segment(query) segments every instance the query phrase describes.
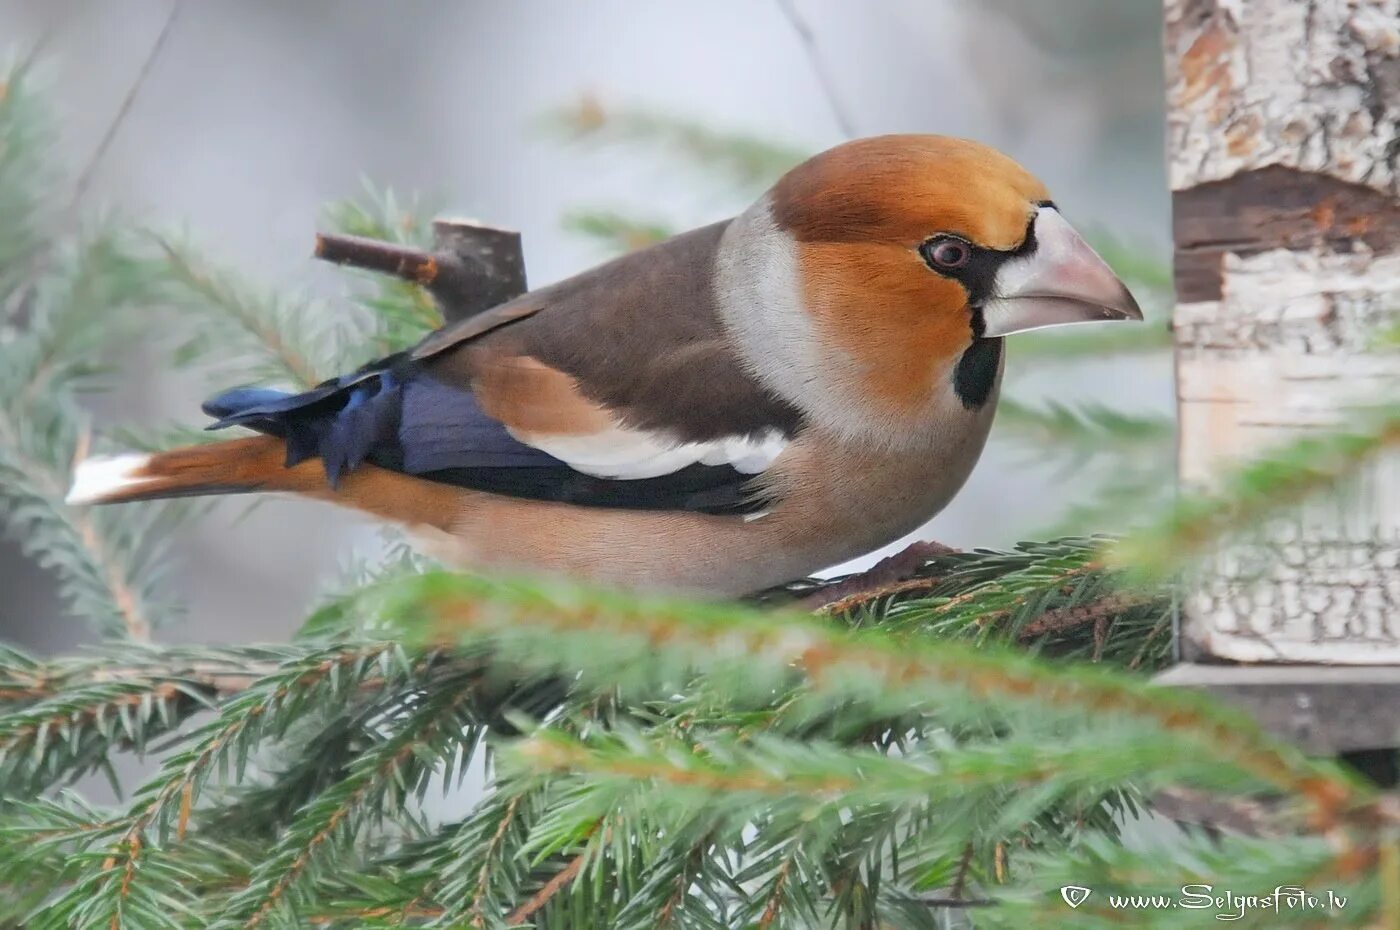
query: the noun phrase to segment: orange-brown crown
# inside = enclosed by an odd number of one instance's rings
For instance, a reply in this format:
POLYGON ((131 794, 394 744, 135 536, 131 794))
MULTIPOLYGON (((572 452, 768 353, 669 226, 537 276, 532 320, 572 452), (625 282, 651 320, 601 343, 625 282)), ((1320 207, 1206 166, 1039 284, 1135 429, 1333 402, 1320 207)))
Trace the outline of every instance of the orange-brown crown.
POLYGON ((821 154, 790 171, 773 189, 769 203, 774 221, 796 241, 804 304, 814 318, 821 340, 844 357, 863 394, 908 409, 921 403, 973 340, 967 290, 959 282, 931 271, 918 252, 919 245, 935 234, 951 233, 987 249, 1013 250, 1023 242, 1038 205, 1049 197, 1043 185, 1011 159, 984 145, 960 139, 925 135, 893 135, 853 141, 821 154))
POLYGON ((800 242, 833 241, 917 244, 935 231, 958 234, 981 246, 1000 250, 1014 248, 1023 238, 1035 203, 1049 200, 1045 187, 1016 162, 991 147, 967 140, 933 135, 888 135, 846 143, 809 159, 785 175, 773 189, 772 207, 775 220, 800 242))

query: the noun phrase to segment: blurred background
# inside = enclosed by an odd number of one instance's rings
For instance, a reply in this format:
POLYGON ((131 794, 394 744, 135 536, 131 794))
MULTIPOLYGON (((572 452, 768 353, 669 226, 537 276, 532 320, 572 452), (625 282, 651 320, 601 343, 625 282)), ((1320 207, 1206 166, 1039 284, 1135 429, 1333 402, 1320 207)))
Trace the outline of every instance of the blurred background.
MULTIPOLYGON (((81 214, 113 213, 156 228, 184 230, 211 256, 267 290, 321 295, 330 314, 345 300, 348 276, 310 260, 312 238, 325 203, 391 187, 402 201, 521 230, 532 286, 566 277, 613 254, 592 220, 617 214, 680 230, 741 211, 766 181, 708 165, 700 127, 729 145, 730 133, 768 142, 783 152, 815 152, 855 135, 929 131, 977 138, 1006 151, 1043 178, 1076 225, 1105 231, 1137 261, 1166 265, 1169 213, 1164 168, 1159 0, 774 0, 523 2, 197 0, 173 7, 170 0, 0 0, 0 35, 15 55, 39 46, 40 80, 57 112, 59 151, 72 178, 93 166, 81 214), (147 75, 125 111, 123 102, 145 68, 147 75), (115 121, 110 147, 93 159, 115 121)), ((325 506, 278 500, 252 507, 235 499, 179 527, 172 583, 191 616, 158 634, 168 641, 284 640, 351 555, 381 546, 378 529, 325 506)), ((1033 437, 998 426, 983 461, 957 500, 919 535, 959 547, 1005 545, 1056 523, 1095 451, 1072 457, 1040 455, 1033 437)), ((1125 410, 1171 413, 1171 358, 1165 353, 1070 354, 1021 366, 1012 342, 1007 385, 1021 403, 1106 402, 1125 410)), ((56 601, 50 579, 7 542, 0 545, 0 639, 45 653, 66 649, 93 636, 56 601)), ((153 351, 148 360, 121 359, 118 389, 93 401, 99 429, 132 422, 197 421, 207 382, 171 370, 153 351)), ((1164 305, 1151 325, 1164 328, 1164 305)))

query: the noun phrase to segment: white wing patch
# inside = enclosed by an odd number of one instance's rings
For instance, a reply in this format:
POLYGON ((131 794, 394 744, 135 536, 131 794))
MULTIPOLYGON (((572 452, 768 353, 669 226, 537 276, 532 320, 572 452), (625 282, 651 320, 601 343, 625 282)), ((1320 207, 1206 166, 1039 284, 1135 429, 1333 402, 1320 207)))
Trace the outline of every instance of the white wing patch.
POLYGON ((626 480, 652 478, 673 473, 694 464, 717 466, 728 465, 745 474, 757 474, 767 469, 786 447, 788 440, 774 430, 754 437, 728 437, 713 441, 679 443, 654 433, 614 425, 604 430, 586 435, 556 435, 510 431, 515 437, 563 461, 578 471, 595 477, 626 480))

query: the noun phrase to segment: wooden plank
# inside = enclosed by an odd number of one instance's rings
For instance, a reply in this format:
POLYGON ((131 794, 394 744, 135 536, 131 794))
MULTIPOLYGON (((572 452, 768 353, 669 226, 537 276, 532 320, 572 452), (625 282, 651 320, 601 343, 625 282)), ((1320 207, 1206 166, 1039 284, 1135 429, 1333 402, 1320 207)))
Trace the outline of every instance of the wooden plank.
POLYGON ((1167 686, 1194 688, 1210 692, 1250 713, 1266 730, 1317 755, 1400 747, 1400 666, 1378 666, 1354 668, 1314 665, 1218 665, 1185 663, 1159 674, 1155 681, 1167 686))

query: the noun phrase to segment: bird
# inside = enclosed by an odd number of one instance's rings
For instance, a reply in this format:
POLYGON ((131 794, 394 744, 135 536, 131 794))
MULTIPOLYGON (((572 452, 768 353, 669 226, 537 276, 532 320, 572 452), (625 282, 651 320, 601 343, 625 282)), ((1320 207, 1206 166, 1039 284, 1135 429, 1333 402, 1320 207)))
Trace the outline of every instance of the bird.
POLYGON ((67 501, 84 505, 203 495, 284 492, 343 505, 405 528, 427 552, 451 566, 484 571, 539 573, 634 589, 732 598, 772 587, 870 552, 912 532, 938 514, 962 487, 984 448, 997 403, 1009 334, 1062 324, 1143 319, 1131 292, 1064 217, 1043 184, 1011 158, 978 141, 907 133, 849 141, 793 167, 742 214, 671 238, 442 327, 413 346, 301 393, 236 387, 204 403, 212 429, 243 426, 254 434, 162 452, 92 457, 78 464, 67 501))

